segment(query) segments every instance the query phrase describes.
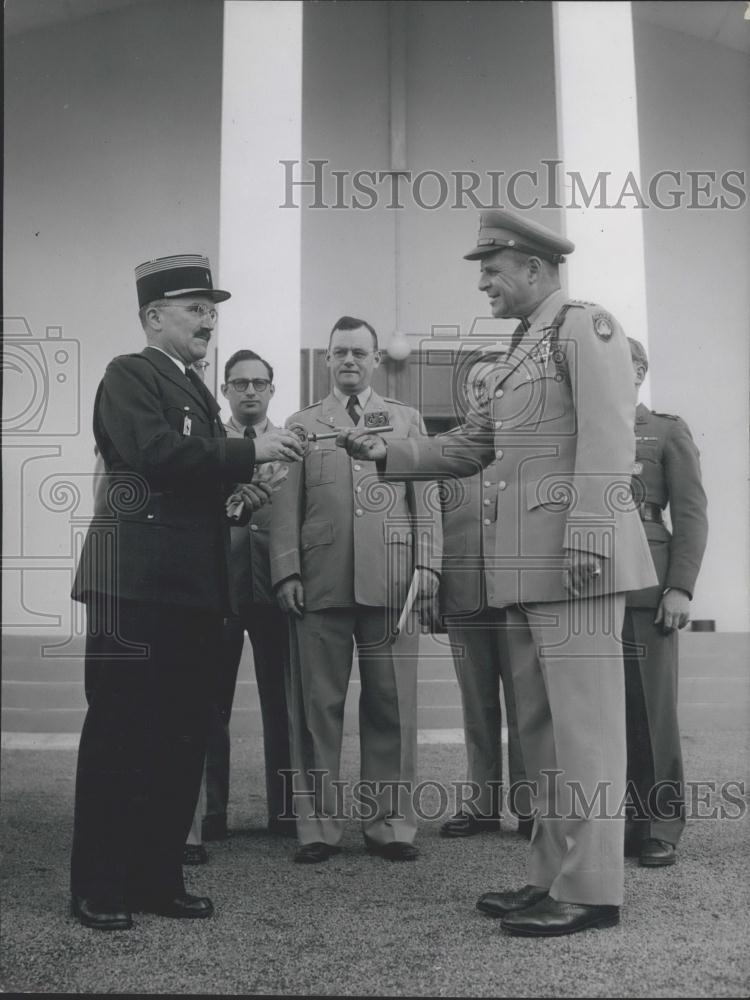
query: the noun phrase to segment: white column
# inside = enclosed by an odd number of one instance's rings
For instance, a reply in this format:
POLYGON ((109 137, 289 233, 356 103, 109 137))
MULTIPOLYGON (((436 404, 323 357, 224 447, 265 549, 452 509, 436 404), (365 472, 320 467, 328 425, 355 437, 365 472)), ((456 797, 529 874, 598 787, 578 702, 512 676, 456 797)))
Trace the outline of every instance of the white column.
MULTIPOLYGON (((559 157, 562 161, 560 201, 564 204, 565 233, 577 247, 564 266, 570 296, 600 303, 617 317, 627 333, 648 346, 643 212, 651 209, 638 208, 638 192, 642 192, 631 3, 627 2, 581 2, 574 0, 553 3, 559 157)), ((641 388, 640 399, 648 404, 648 383, 641 388)))
POLYGON ((285 199, 282 160, 301 160, 302 56, 302 3, 283 0, 228 0, 224 4, 223 75, 222 109, 219 286, 230 290, 232 298, 222 306, 218 338, 219 385, 223 380, 224 361, 236 350, 249 347, 268 360, 275 370, 276 391, 269 413, 278 424, 299 407, 301 274, 301 217, 299 208, 280 208, 285 199))

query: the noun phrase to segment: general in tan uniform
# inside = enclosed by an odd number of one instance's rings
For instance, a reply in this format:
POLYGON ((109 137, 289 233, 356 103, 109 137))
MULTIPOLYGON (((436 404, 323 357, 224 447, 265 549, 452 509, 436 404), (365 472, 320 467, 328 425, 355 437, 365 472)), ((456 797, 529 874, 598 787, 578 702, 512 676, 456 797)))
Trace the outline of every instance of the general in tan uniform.
POLYGON ((488 606, 506 608, 509 649, 526 775, 537 782, 534 804, 538 810, 531 841, 527 883, 521 890, 489 893, 479 899, 479 908, 502 918, 502 928, 519 935, 550 936, 618 923, 623 893, 623 817, 626 755, 624 673, 620 638, 626 591, 654 584, 655 576, 643 529, 629 489, 634 455, 633 425, 636 401, 627 341, 617 321, 601 306, 569 301, 560 288, 558 265, 574 245, 548 230, 502 210, 482 215, 478 245, 466 257, 482 261, 479 288, 489 295, 493 317, 521 319, 509 354, 490 379, 488 410, 461 447, 460 439, 389 441, 340 435, 340 443, 353 453, 379 461, 385 477, 471 475, 477 468, 469 449, 480 441, 483 465, 495 458, 502 473, 497 495, 499 524, 492 572, 487 575, 488 606))
MULTIPOLYGON (((288 700, 292 765, 295 795, 299 849, 294 859, 302 863, 323 861, 337 851, 345 823, 334 781, 338 779, 345 702, 356 640, 361 684, 359 711, 362 782, 372 784, 360 809, 367 850, 393 860, 409 860, 416 856, 416 820, 411 793, 416 781, 416 702, 418 631, 413 622, 392 645, 388 638, 405 602, 415 569, 420 567, 421 587, 430 599, 438 582, 441 530, 436 498, 431 509, 428 485, 402 482, 381 483, 373 462, 352 460, 330 440, 311 440, 302 466, 290 467, 288 483, 273 503, 270 548, 272 581, 291 624, 288 700), (401 795, 394 782, 405 783, 401 795)), ((419 412, 395 400, 379 397, 369 385, 380 358, 374 329, 361 320, 343 316, 332 330, 327 356, 334 387, 330 396, 290 417, 286 426, 297 425, 312 435, 352 426, 391 426, 393 439, 420 438, 425 432, 419 412)))

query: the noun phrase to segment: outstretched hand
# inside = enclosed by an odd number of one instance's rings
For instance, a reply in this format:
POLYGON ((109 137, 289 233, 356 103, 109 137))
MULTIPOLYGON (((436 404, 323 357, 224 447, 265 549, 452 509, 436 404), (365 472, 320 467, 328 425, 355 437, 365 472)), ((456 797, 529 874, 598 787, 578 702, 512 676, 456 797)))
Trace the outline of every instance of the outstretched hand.
POLYGON ((373 434, 366 429, 348 428, 341 431, 336 438, 336 445, 346 450, 350 457, 367 461, 378 461, 385 460, 387 453, 387 447, 385 441, 378 434, 373 434))

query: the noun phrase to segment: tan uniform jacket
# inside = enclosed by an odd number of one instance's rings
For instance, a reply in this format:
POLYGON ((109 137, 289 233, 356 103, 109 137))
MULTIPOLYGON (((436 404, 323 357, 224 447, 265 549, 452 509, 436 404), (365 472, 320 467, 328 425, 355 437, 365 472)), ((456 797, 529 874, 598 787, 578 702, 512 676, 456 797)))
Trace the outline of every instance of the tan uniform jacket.
MULTIPOLYGON (((304 462, 290 465, 288 481, 272 503, 270 548, 272 585, 300 575, 305 589, 305 608, 310 611, 357 605, 401 608, 415 567, 424 566, 439 573, 442 553, 442 532, 436 483, 382 482, 373 462, 353 460, 331 440, 309 443, 304 462)), ((417 410, 372 392, 365 408, 362 426, 368 413, 383 413, 394 430, 388 437, 397 440, 422 438, 426 430, 417 410)), ((302 424, 308 432, 326 433, 337 427, 352 427, 352 422, 343 405, 332 394, 290 417, 286 424, 302 424)))
POLYGON ((568 550, 590 552, 602 558, 602 575, 587 588, 585 597, 652 586, 656 579, 644 532, 629 486, 634 458, 635 390, 627 341, 617 321, 600 306, 571 302, 555 343, 549 335, 550 325, 567 299, 560 289, 548 297, 517 349, 504 359, 488 379, 490 403, 484 420, 462 435, 438 436, 427 441, 389 441, 384 473, 387 480, 408 474, 422 478, 476 473, 477 444, 484 465, 496 458, 499 477, 495 497, 498 525, 494 553, 487 553, 488 604, 499 607, 522 602, 554 602, 568 599, 561 573, 568 550))

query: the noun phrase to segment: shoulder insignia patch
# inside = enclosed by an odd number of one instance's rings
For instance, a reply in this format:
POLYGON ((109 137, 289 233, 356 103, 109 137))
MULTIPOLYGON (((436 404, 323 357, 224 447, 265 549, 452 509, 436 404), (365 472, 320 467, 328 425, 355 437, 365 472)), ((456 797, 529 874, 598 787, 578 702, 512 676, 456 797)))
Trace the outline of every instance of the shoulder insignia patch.
POLYGON ((595 313, 592 318, 593 328, 596 335, 602 340, 606 342, 610 340, 614 331, 614 327, 611 317, 605 312, 595 313))

